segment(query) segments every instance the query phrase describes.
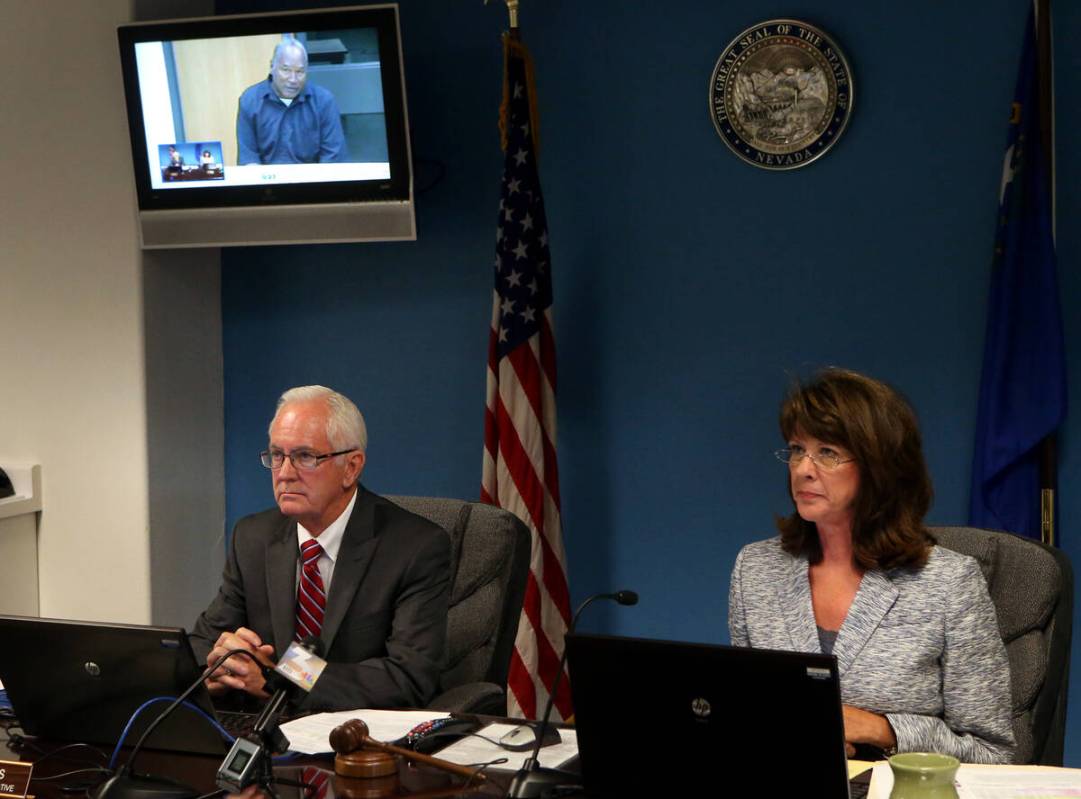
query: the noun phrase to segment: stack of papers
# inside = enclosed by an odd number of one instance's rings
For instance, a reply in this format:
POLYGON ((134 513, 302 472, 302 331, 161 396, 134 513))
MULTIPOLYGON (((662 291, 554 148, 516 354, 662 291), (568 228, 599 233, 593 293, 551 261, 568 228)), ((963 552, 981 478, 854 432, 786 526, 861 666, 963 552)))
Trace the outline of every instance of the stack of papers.
MULTIPOLYGON (((379 741, 392 742, 402 737, 419 724, 447 716, 433 711, 360 710, 315 714, 282 724, 280 728, 289 741, 291 751, 307 754, 319 754, 332 752, 328 737, 333 729, 351 719, 361 719, 368 725, 370 737, 379 741)), ((518 725, 508 723, 491 724, 434 753, 438 757, 460 765, 492 764, 491 768, 518 771, 531 754, 531 750, 518 752, 506 750, 498 745, 499 739, 518 725)), ((558 768, 578 755, 576 729, 559 729, 562 743, 542 748, 539 756, 540 764, 545 767, 558 768)))
MULTIPOLYGON (((492 769, 518 771, 532 754, 532 749, 519 752, 505 750, 495 742, 518 725, 503 723, 491 724, 435 753, 437 757, 461 765, 477 765, 492 763, 492 769)), ((563 742, 542 748, 538 758, 542 767, 559 768, 578 755, 576 729, 562 729, 558 731, 563 742)))
MULTIPOLYGON (((1068 797, 1081 797, 1081 770, 1038 766, 988 766, 964 764, 957 771, 956 786, 959 799, 1064 799, 1068 797)), ((888 799, 893 786, 893 774, 887 762, 875 764, 867 799, 888 799)))
POLYGON ((291 751, 307 754, 319 754, 332 752, 328 735, 336 727, 352 719, 361 719, 368 725, 370 737, 379 741, 390 742, 401 738, 417 725, 447 715, 434 711, 402 711, 361 709, 357 710, 315 714, 294 720, 281 725, 280 729, 289 741, 291 751))

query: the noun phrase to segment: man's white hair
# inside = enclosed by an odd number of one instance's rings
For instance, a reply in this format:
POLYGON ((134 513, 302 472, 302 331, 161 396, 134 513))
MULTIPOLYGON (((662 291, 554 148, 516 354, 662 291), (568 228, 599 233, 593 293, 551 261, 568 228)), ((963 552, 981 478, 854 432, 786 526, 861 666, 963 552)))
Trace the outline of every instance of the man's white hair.
POLYGON ((308 64, 308 54, 305 45, 300 41, 290 36, 285 36, 282 41, 277 44, 273 52, 271 64, 272 66, 277 63, 282 50, 288 48, 294 48, 299 50, 304 56, 304 63, 308 64))
POLYGON ((329 442, 334 451, 353 448, 365 453, 367 444, 367 434, 364 419, 358 408, 349 398, 329 388, 319 385, 310 385, 287 389, 278 400, 276 412, 268 428, 268 434, 283 407, 291 403, 321 400, 325 401, 330 411, 327 419, 326 434, 329 442))

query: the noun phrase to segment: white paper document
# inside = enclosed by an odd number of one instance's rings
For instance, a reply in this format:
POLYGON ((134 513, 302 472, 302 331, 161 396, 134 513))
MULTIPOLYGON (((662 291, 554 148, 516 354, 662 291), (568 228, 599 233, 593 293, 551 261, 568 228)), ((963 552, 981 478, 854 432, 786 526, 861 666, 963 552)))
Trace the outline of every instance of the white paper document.
POLYGON ((438 718, 445 718, 448 714, 432 711, 361 710, 314 714, 282 724, 280 728, 290 743, 289 750, 306 754, 328 753, 332 751, 329 741, 329 734, 336 727, 352 719, 360 719, 368 725, 370 737, 379 741, 390 742, 402 737, 417 725, 438 718))
MULTIPOLYGON (((956 786, 959 799, 1053 799, 1081 798, 1081 770, 1038 766, 987 766, 963 764, 957 771, 956 786)), ((867 799, 888 799, 893 786, 893 774, 887 762, 875 764, 867 799)))
MULTIPOLYGON (((478 730, 475 735, 469 735, 435 753, 437 757, 461 765, 478 765, 504 759, 507 761, 493 765, 492 769, 517 771, 531 755, 532 749, 519 752, 505 750, 495 742, 518 725, 503 723, 495 723, 478 730)), ((566 763, 578 754, 576 730, 559 728, 561 743, 542 748, 539 755, 540 765, 550 768, 557 768, 566 763)))

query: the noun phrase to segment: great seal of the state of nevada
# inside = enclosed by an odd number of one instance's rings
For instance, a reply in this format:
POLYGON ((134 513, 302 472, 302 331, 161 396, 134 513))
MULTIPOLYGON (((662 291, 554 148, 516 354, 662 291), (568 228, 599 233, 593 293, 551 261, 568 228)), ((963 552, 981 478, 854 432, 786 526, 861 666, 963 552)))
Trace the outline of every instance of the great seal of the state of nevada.
POLYGON ((847 126, 853 104, 853 83, 851 69, 842 51, 826 33, 802 21, 777 18, 746 29, 725 48, 712 73, 709 90, 709 109, 718 134, 735 154, 752 165, 773 170, 785 170, 804 166, 824 154, 835 143, 847 126))

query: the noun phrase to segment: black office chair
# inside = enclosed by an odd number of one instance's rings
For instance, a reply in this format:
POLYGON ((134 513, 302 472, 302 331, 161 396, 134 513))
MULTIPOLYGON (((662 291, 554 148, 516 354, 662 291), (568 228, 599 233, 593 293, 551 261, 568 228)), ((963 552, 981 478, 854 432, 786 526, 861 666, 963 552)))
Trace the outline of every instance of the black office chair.
POLYGON ((942 546, 976 558, 987 582, 1010 663, 1014 730, 1017 746, 1014 762, 1058 766, 1063 764, 1063 755, 1072 628, 1073 574, 1069 560, 1061 551, 1012 534, 968 527, 930 527, 930 531, 942 546))
POLYGON ((391 501, 443 527, 451 537, 452 586, 447 624, 447 654, 439 686, 439 694, 428 706, 438 711, 482 713, 502 716, 506 714, 505 687, 530 565, 531 536, 527 527, 509 511, 480 503, 445 498, 390 496, 391 501))

